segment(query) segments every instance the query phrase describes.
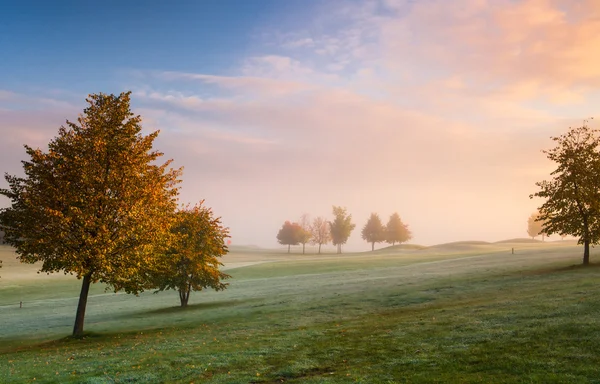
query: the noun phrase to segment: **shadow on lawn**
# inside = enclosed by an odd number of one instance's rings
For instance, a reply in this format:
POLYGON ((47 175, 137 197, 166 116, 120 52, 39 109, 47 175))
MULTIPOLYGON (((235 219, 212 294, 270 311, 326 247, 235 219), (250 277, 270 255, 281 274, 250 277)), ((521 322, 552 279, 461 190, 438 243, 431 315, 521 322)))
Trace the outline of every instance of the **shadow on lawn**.
POLYGON ((523 275, 533 275, 531 276, 539 275, 543 275, 557 273, 572 271, 576 271, 581 270, 579 271, 594 270, 600 268, 600 263, 591 263, 586 266, 582 264, 578 264, 566 266, 558 267, 544 268, 529 270, 519 272, 523 275))
POLYGON ((247 304, 247 303, 256 301, 259 299, 251 299, 247 300, 237 300, 219 301, 200 303, 188 305, 186 307, 176 306, 142 311, 137 314, 159 315, 164 314, 171 314, 185 312, 197 311, 204 310, 227 307, 243 304, 247 304))

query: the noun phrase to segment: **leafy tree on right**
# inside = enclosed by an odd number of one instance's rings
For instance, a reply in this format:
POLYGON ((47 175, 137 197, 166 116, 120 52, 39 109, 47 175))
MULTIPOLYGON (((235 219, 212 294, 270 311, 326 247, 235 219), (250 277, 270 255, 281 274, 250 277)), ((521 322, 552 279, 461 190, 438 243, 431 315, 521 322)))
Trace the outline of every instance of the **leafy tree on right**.
POLYGON ((412 239, 412 234, 409 229, 407 225, 403 223, 398 213, 393 213, 390 217, 388 222, 386 226, 386 236, 385 241, 390 244, 395 245, 396 242, 400 244, 409 240, 412 239))
POLYGON ((372 244, 372 251, 374 251, 374 244, 384 241, 386 237, 386 229, 382 223, 377 213, 372 213, 369 219, 365 225, 362 230, 362 238, 366 241, 372 244))
POLYGON ((598 244, 600 237, 600 135, 598 130, 590 128, 585 120, 581 127, 570 128, 568 132, 552 139, 557 145, 553 148, 544 152, 549 159, 557 163, 557 168, 551 173, 552 179, 536 182, 540 190, 529 197, 539 197, 546 200, 538 209, 540 213, 539 220, 543 221, 543 232, 549 235, 556 233, 560 235, 568 234, 579 238, 579 243, 584 245, 583 265, 589 265, 590 249, 590 244, 598 244))

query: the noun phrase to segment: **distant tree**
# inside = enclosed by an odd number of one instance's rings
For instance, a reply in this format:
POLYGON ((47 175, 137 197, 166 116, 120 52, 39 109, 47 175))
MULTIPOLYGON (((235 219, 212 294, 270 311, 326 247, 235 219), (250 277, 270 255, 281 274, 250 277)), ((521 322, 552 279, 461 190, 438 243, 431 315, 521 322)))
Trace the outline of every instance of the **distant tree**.
POLYGON ((321 254, 321 246, 328 243, 331 239, 330 229, 329 224, 325 218, 321 217, 316 217, 313 221, 310 227, 311 235, 311 244, 318 245, 318 253, 321 254))
POLYGON ((67 127, 60 127, 57 138, 50 140, 48 152, 24 146, 30 160, 23 162, 25 177, 6 175, 8 189, 1 189, 0 194, 11 199, 11 207, 0 210, 0 226, 5 232, 5 241, 14 247, 21 262, 29 263, 42 262, 41 272, 63 272, 75 275, 83 281, 72 335, 82 335, 88 294, 91 283, 102 282, 115 289, 133 293, 141 292, 145 286, 139 270, 154 260, 155 253, 161 249, 169 231, 178 192, 177 184, 180 170, 169 169, 170 160, 159 165, 162 154, 152 148, 158 132, 142 135, 141 117, 133 115, 130 109, 130 92, 118 95, 92 94, 87 100, 89 105, 75 123, 67 121, 67 127))
POLYGON ((351 233, 354 229, 356 225, 352 223, 352 216, 347 213, 346 208, 339 207, 337 206, 333 206, 333 210, 334 220, 330 224, 330 232, 332 240, 333 245, 337 245, 337 253, 342 253, 342 245, 346 243, 351 233))
POLYGON ((527 232, 529 236, 533 239, 539 235, 543 236, 542 237, 542 241, 544 241, 543 223, 540 219, 539 221, 540 216, 539 212, 533 212, 528 219, 528 223, 527 232))
POLYGON ((374 244, 385 241, 386 234, 386 230, 381 221, 377 213, 372 213, 370 217, 365 225, 362 230, 362 238, 367 242, 372 244, 372 251, 374 251, 374 244))
POLYGON ((302 246, 302 253, 305 254, 305 245, 311 240, 312 234, 310 228, 310 219, 308 214, 303 214, 300 220, 299 225, 301 229, 298 234, 298 241, 302 246))
POLYGON ((287 220, 282 226, 277 235, 278 242, 283 245, 288 245, 288 253, 290 253, 290 245, 298 245, 300 242, 300 236, 303 231, 301 227, 298 223, 293 223, 287 220))
POLYGON ((410 240, 412 238, 412 234, 409 229, 407 225, 403 223, 398 213, 393 213, 390 217, 388 222, 386 226, 386 236, 385 241, 390 244, 395 245, 396 241, 400 244, 410 240))
POLYGON ((224 265, 218 260, 229 251, 224 241, 228 237, 228 229, 222 226, 219 218, 214 218, 211 209, 203 206, 203 200, 198 205, 187 207, 175 213, 174 225, 170 228, 172 235, 167 250, 162 255, 158 256, 150 274, 149 288, 156 288, 160 291, 171 289, 179 291, 180 305, 183 307, 187 306, 191 292, 211 288, 218 291, 226 288, 228 284, 221 282, 231 276, 220 271, 219 267, 224 265))
POLYGON ((549 235, 554 233, 571 235, 579 238, 579 243, 584 245, 583 265, 589 265, 590 245, 597 244, 600 240, 600 132, 587 126, 587 121, 580 127, 570 128, 568 132, 552 139, 557 143, 556 147, 544 152, 549 159, 557 163, 557 167, 551 174, 552 180, 548 181, 544 180, 535 184, 541 189, 529 198, 538 197, 546 200, 538 209, 540 213, 539 220, 543 221, 543 232, 549 235))

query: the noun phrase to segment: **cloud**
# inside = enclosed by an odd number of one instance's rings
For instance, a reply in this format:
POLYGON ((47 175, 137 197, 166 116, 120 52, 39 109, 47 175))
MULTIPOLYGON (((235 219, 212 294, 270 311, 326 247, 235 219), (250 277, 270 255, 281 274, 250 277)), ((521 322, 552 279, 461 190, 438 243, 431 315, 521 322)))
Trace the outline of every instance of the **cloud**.
MULTIPOLYGON (((264 97, 267 95, 276 96, 303 91, 311 88, 310 84, 303 83, 296 81, 286 81, 269 77, 247 76, 221 76, 201 74, 174 72, 167 71, 160 74, 159 77, 168 80, 193 80, 208 84, 213 84, 231 91, 247 94, 258 94, 264 97)), ((287 64, 280 63, 276 65, 269 63, 269 66, 273 66, 277 69, 282 70, 285 68, 293 68, 290 66, 286 67, 287 64)), ((246 68, 245 72, 251 72, 250 68, 246 68)))

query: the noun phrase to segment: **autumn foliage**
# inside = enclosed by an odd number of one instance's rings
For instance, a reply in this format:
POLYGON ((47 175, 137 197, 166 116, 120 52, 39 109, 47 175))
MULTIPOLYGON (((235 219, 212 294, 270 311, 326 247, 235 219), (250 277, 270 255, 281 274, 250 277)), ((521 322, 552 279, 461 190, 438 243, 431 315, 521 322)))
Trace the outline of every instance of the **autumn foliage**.
POLYGON ((130 109, 130 92, 118 95, 94 94, 87 99, 88 105, 76 122, 67 121, 66 125, 59 128, 57 136, 51 140, 46 151, 25 146, 29 160, 23 162, 24 177, 5 175, 9 188, 0 190, 0 194, 10 198, 11 206, 0 211, 0 226, 5 232, 5 241, 14 247, 20 260, 27 263, 41 262, 41 272, 62 272, 75 275, 83 281, 73 333, 79 336, 83 331, 83 323, 90 283, 103 282, 114 289, 134 293, 142 291, 145 283, 140 271, 154 261, 154 256, 161 248, 171 225, 176 204, 180 171, 170 168, 170 160, 160 163, 162 153, 153 149, 153 143, 159 132, 142 135, 141 117, 133 114, 130 109))
POLYGON ((211 288, 215 290, 224 290, 228 284, 221 282, 230 276, 218 270, 222 264, 219 259, 229 251, 224 239, 228 237, 228 229, 222 226, 220 217, 215 218, 210 208, 203 206, 203 201, 192 207, 187 207, 174 213, 174 220, 171 230, 171 236, 167 250, 156 258, 149 280, 149 286, 160 291, 171 289, 178 290, 181 307, 187 306, 191 292, 211 288))

